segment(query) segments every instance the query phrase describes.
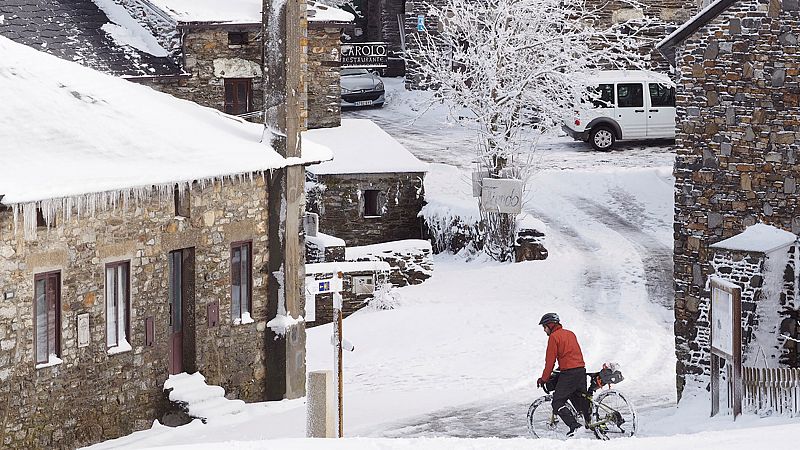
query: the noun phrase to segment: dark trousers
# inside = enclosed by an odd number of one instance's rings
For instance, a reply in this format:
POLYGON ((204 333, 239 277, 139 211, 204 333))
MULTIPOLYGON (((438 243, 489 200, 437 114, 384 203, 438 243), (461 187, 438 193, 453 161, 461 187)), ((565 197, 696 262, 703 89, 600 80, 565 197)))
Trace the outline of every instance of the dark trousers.
POLYGON ((552 405, 553 410, 569 427, 574 428, 580 426, 566 405, 568 399, 578 412, 586 418, 588 424, 589 414, 589 401, 582 396, 587 393, 587 380, 585 368, 574 368, 560 372, 553 396, 552 405))

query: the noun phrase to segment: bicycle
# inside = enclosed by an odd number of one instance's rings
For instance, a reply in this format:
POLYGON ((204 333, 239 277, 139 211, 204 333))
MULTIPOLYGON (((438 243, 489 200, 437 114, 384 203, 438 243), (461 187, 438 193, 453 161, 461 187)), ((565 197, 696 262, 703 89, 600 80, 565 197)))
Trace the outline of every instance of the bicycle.
MULTIPOLYGON (((570 413, 583 425, 592 430, 597 439, 608 440, 616 438, 633 436, 637 429, 638 422, 635 410, 632 404, 618 391, 611 389, 612 385, 621 382, 624 378, 621 373, 614 364, 608 365, 604 363, 602 371, 586 374, 590 381, 587 393, 583 395, 589 402, 590 418, 590 424, 585 424, 584 418, 578 413, 570 402, 566 403, 570 413), (595 398, 595 394, 598 390, 602 391, 595 398)), ((559 372, 555 370, 543 388, 547 395, 537 398, 529 407, 527 417, 529 431, 535 438, 565 439, 569 428, 551 408, 552 396, 559 372)))

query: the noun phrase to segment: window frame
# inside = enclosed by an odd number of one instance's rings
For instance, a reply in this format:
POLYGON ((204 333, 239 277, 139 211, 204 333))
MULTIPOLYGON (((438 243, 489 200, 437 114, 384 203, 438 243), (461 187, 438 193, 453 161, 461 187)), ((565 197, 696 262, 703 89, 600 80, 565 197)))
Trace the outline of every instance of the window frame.
POLYGON ((182 196, 178 185, 175 185, 173 194, 174 206, 174 213, 176 217, 191 218, 191 188, 185 190, 182 196))
MULTIPOLYGON (((616 83, 616 96, 617 100, 616 105, 617 108, 645 108, 645 88, 644 83, 640 82, 626 82, 622 83, 616 83), (627 86, 630 90, 630 86, 638 86, 640 90, 640 96, 639 98, 641 103, 638 105, 622 105, 621 97, 620 93, 620 89, 627 86)), ((626 96, 627 99, 630 96, 626 96)))
POLYGON ((61 293, 61 270, 52 271, 34 274, 33 317, 33 339, 34 361, 36 366, 50 365, 50 354, 55 354, 56 358, 61 358, 61 293), (39 310, 38 306, 36 285, 42 280, 44 281, 45 299, 45 303, 47 307, 47 316, 46 320, 47 326, 47 359, 43 361, 39 360, 38 356, 40 344, 38 337, 38 314, 39 310), (50 308, 49 302, 47 298, 48 284, 54 278, 55 290, 54 308, 50 308), (50 330, 50 310, 56 311, 56 315, 53 321, 53 330, 50 330), (55 351, 50 352, 51 331, 53 334, 52 338, 55 351))
MULTIPOLYGON (((675 87, 669 85, 664 83, 654 82, 649 82, 647 91, 649 96, 650 102, 651 107, 656 108, 672 108, 676 107, 676 98, 675 87), (668 99, 671 99, 671 104, 659 104, 657 106, 654 102, 654 94, 651 86, 656 86, 660 89, 665 89, 668 93, 668 99)), ((658 100, 662 100, 659 97, 658 100)))
POLYGON ((224 78, 224 95, 223 102, 224 106, 223 111, 228 114, 235 115, 248 113, 253 111, 253 82, 252 78, 224 78), (242 84, 246 85, 246 98, 244 102, 245 107, 243 112, 237 112, 237 107, 243 103, 239 98, 239 91, 238 86, 242 84), (229 90, 231 93, 233 98, 229 103, 228 98, 229 90))
MULTIPOLYGON (((116 348, 120 347, 120 337, 117 333, 116 345, 109 345, 109 330, 108 303, 109 299, 107 282, 109 269, 114 269, 114 289, 115 297, 118 292, 117 287, 118 276, 116 270, 121 267, 126 268, 124 300, 124 322, 125 341, 132 346, 131 337, 130 291, 131 281, 130 260, 125 260, 108 263, 104 265, 104 283, 105 327, 105 343, 107 351, 116 348)), ((118 304, 114 311, 117 316, 117 328, 119 331, 119 322, 120 305, 118 304)))
POLYGON ((381 190, 377 189, 364 189, 362 195, 363 203, 362 216, 365 218, 375 218, 382 217, 380 199, 381 190), (368 192, 370 193, 374 192, 374 214, 368 214, 369 210, 368 205, 372 204, 371 199, 368 204, 368 199, 372 194, 368 196, 368 192))
POLYGON ((243 312, 249 314, 252 322, 253 265, 253 240, 242 241, 232 242, 230 246, 230 272, 231 314, 231 319, 234 324, 251 323, 243 321, 243 312), (235 280, 234 277, 234 254, 237 249, 240 251, 239 264, 239 272, 240 276, 239 285, 239 297, 238 301, 239 307, 239 317, 234 317, 234 305, 237 300, 234 295, 235 280), (242 266, 241 249, 247 247, 248 253, 246 272, 247 280, 246 299, 246 303, 242 302, 241 276, 242 270, 242 266), (247 305, 247 310, 243 311, 243 305, 247 305))
POLYGON ((244 46, 250 44, 249 33, 246 31, 228 31, 228 46, 244 46), (232 37, 236 37, 236 39, 232 39, 232 37))

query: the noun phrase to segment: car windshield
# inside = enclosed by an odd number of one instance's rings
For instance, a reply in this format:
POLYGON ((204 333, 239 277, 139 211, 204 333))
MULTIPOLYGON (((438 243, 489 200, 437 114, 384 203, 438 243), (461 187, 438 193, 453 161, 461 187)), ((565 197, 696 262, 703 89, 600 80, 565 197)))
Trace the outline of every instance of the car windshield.
POLYGON ((369 72, 365 69, 346 68, 341 70, 341 76, 345 76, 360 75, 368 74, 369 72))

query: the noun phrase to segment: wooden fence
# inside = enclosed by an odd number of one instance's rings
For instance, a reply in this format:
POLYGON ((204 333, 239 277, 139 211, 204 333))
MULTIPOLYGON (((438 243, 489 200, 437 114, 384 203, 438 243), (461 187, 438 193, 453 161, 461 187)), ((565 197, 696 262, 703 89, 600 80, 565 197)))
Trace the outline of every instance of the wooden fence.
POLYGON ((759 413, 772 413, 789 415, 793 417, 800 416, 800 368, 764 368, 742 367, 742 381, 744 393, 744 409, 759 413))

